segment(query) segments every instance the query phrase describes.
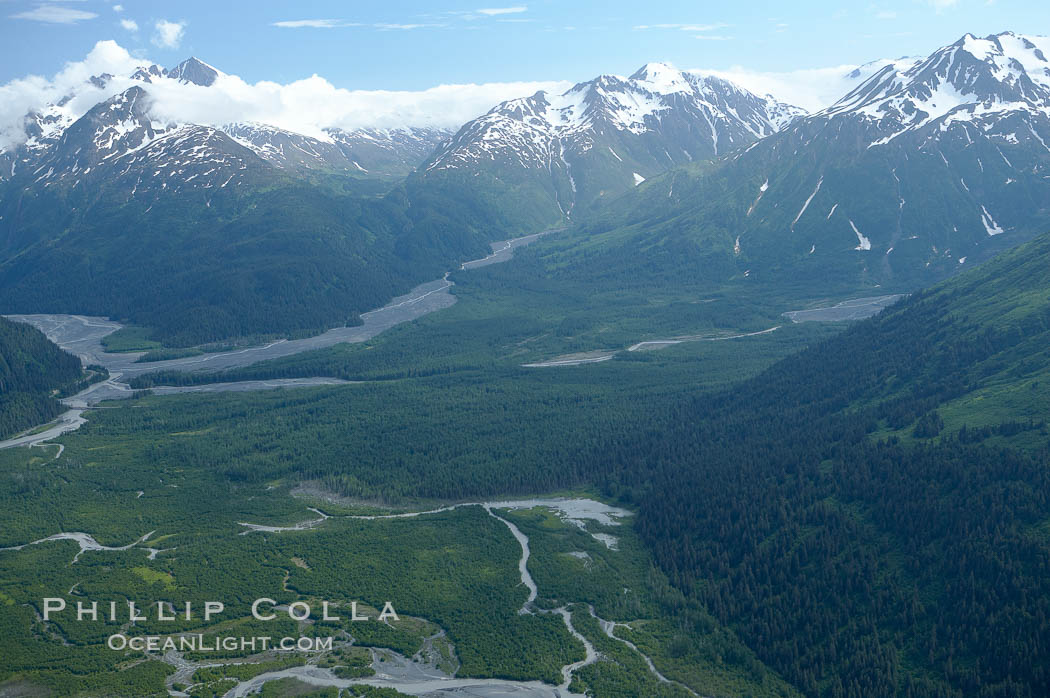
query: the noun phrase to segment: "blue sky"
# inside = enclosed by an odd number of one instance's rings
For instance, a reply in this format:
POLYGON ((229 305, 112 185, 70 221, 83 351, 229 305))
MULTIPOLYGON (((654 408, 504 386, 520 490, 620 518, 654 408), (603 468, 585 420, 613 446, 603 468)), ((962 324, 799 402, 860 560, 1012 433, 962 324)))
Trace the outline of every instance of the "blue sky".
POLYGON ((63 2, 0 0, 0 83, 28 74, 53 75, 68 61, 81 60, 100 39, 112 39, 136 55, 171 65, 192 54, 248 81, 269 80, 285 83, 318 73, 339 88, 418 90, 439 84, 588 79, 600 73, 628 74, 650 60, 668 61, 682 68, 726 69, 739 66, 758 71, 786 71, 863 62, 877 58, 925 54, 969 31, 981 35, 1009 29, 1030 34, 1050 34, 1050 15, 1044 2, 997 0, 905 0, 867 3, 805 2, 588 2, 561 0, 492 1, 350 2, 184 0, 173 2, 74 0, 63 2))

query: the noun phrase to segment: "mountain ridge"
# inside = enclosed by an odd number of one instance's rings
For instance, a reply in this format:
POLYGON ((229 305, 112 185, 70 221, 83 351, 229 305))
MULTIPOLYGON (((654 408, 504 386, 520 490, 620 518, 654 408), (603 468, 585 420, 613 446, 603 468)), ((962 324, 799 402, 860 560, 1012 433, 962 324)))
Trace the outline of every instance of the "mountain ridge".
MULTIPOLYGON (((793 120, 788 127, 743 149, 709 162, 675 169, 651 179, 581 226, 582 236, 616 241, 589 263, 597 270, 627 264, 640 246, 650 249, 674 238, 717 255, 736 277, 796 284, 811 279, 815 289, 841 287, 872 291, 905 290, 926 286, 1044 231, 1050 222, 1050 115, 1044 87, 1028 78, 1020 61, 1005 73, 998 68, 999 54, 990 54, 977 65, 967 52, 960 64, 949 61, 969 39, 964 38, 920 61, 884 66, 832 108, 793 120), (960 98, 949 107, 936 96, 945 84, 959 85, 960 98)), ((1024 46, 1025 38, 1010 34, 998 39, 1010 46, 1024 46)), ((1042 62, 1030 48, 1032 61, 1042 62)))
POLYGON ((464 125, 449 142, 438 149, 422 168, 421 176, 437 176, 449 170, 479 171, 504 182, 507 189, 528 188, 534 199, 547 205, 550 217, 571 217, 576 209, 588 209, 601 200, 612 197, 675 165, 715 157, 723 149, 746 144, 772 133, 801 114, 804 110, 753 94, 722 78, 684 73, 665 63, 648 63, 628 78, 605 74, 576 85, 558 96, 540 92, 531 96, 503 102, 484 115, 464 125))

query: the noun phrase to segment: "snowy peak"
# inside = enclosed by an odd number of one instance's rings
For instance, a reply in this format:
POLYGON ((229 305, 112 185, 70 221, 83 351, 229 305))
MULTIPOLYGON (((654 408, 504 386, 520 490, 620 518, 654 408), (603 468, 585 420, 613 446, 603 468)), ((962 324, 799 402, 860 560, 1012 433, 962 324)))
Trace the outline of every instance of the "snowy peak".
POLYGON ((1032 37, 1007 32, 980 40, 969 33, 954 45, 975 59, 991 66, 995 78, 1005 84, 1015 83, 1021 80, 1021 73, 1033 82, 1044 87, 1050 87, 1050 63, 1045 52, 1050 51, 1050 39, 1043 37, 1032 37))
POLYGON ((648 63, 633 74, 630 79, 642 87, 646 87, 655 94, 670 94, 678 92, 691 92, 691 86, 685 75, 667 63, 648 63))
POLYGON ((550 95, 540 92, 531 97, 508 101, 497 106, 485 116, 500 115, 540 127, 548 127, 562 136, 588 129, 600 124, 637 134, 657 129, 661 113, 685 109, 702 112, 705 120, 743 123, 745 128, 756 136, 766 135, 776 130, 770 122, 769 112, 801 114, 804 110, 775 102, 771 97, 759 97, 726 80, 694 73, 684 73, 665 63, 648 63, 628 78, 611 75, 602 75, 590 81, 578 84, 560 95, 550 95))
POLYGON ((1014 112, 1050 115, 1050 66, 1046 54, 1050 49, 1050 40, 1043 37, 1027 37, 1008 32, 979 39, 969 33, 953 44, 939 49, 926 58, 911 64, 887 63, 867 80, 822 114, 828 116, 852 114, 876 121, 896 135, 941 120, 945 125, 954 121, 982 121, 1014 112))
POLYGON ((312 137, 260 123, 235 123, 224 126, 222 130, 233 139, 275 167, 297 170, 318 170, 341 171, 356 175, 403 176, 415 169, 438 145, 452 134, 440 129, 414 128, 390 129, 360 129, 348 131, 340 129, 326 129, 320 137, 312 137))
POLYGON ((149 107, 147 94, 141 87, 135 86, 93 107, 89 112, 66 128, 53 148, 54 152, 44 163, 48 170, 53 170, 54 176, 63 176, 68 173, 76 174, 84 170, 94 167, 107 160, 148 144, 164 127, 151 121, 148 115, 149 107))
POLYGON ((165 77, 165 70, 154 63, 153 65, 140 67, 131 75, 131 78, 151 85, 154 79, 165 77))
MULTIPOLYGON (((655 134, 672 140, 660 150, 661 168, 714 155, 774 133, 805 112, 800 108, 780 103, 770 97, 759 97, 722 78, 681 71, 666 63, 647 63, 628 78, 604 74, 557 95, 539 92, 531 96, 503 102, 478 119, 465 125, 455 139, 432 160, 428 169, 447 169, 500 158, 518 162, 525 167, 548 167, 551 160, 581 154, 591 149, 598 140, 655 134)), ((650 165, 648 172, 654 175, 658 170, 650 165)))
POLYGON ((918 60, 881 61, 861 68, 871 75, 828 109, 803 119, 735 158, 737 180, 749 175, 766 183, 742 216, 750 226, 742 231, 744 249, 756 254, 761 243, 774 249, 784 228, 792 231, 793 254, 821 256, 837 250, 864 256, 865 272, 888 280, 902 274, 923 282, 980 260, 1033 233, 1045 231, 1050 213, 1050 123, 1050 40, 1005 32, 980 39, 970 33, 918 60))
POLYGON ((669 168, 721 155, 777 132, 804 111, 754 94, 733 83, 714 76, 681 71, 666 63, 648 63, 627 78, 608 74, 577 84, 561 94, 537 93, 529 97, 506 101, 466 125, 434 154, 423 170, 431 177, 451 170, 491 176, 496 187, 530 187, 553 214, 566 217, 625 191, 669 168))
POLYGON ((767 119, 776 131, 781 131, 795 120, 808 114, 806 110, 797 106, 777 101, 773 95, 767 94, 765 97, 767 119))
POLYGON ((39 152, 46 149, 58 141, 64 132, 75 120, 63 104, 51 104, 40 110, 32 112, 26 116, 24 123, 25 131, 28 137, 24 147, 28 152, 39 152))
POLYGON ((66 128, 57 142, 43 152, 31 173, 33 183, 45 187, 61 182, 72 189, 114 185, 130 199, 164 191, 172 192, 187 189, 218 189, 243 180, 251 171, 265 166, 254 153, 242 147, 221 131, 209 127, 190 124, 168 124, 157 122, 151 117, 149 96, 144 88, 136 85, 94 107, 66 128))
POLYGON ((869 80, 872 76, 888 67, 896 71, 905 71, 913 66, 923 60, 923 58, 911 56, 913 57, 903 57, 896 59, 880 59, 863 64, 849 72, 844 78, 852 82, 852 87, 855 87, 869 80))
POLYGON ((191 57, 166 72, 167 77, 180 81, 206 87, 211 86, 222 73, 215 68, 194 57, 191 57))
POLYGON ((208 87, 214 84, 218 77, 225 74, 212 66, 192 56, 171 69, 165 69, 155 64, 148 66, 141 66, 131 75, 132 79, 151 84, 155 81, 164 78, 172 79, 185 84, 192 84, 204 87, 208 87))

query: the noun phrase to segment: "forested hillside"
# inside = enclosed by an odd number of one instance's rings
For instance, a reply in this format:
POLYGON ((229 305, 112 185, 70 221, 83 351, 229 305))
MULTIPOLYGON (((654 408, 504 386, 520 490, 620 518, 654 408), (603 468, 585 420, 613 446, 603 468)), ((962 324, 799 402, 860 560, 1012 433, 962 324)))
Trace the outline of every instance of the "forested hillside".
POLYGON ((189 345, 238 336, 315 332, 357 321, 358 314, 377 307, 419 283, 437 278, 458 261, 485 254, 487 233, 451 204, 443 206, 425 199, 414 201, 399 191, 382 198, 359 192, 356 183, 346 183, 344 191, 258 173, 238 188, 211 192, 162 192, 147 201, 125 200, 123 192, 105 189, 90 193, 56 186, 39 193, 10 191, 0 196, 5 212, 0 230, 0 285, 7 312, 73 312, 114 317, 155 329, 153 338, 169 345, 189 345), (58 239, 48 239, 53 228, 65 231, 58 239))
POLYGON ((762 659, 810 696, 941 695, 1033 696, 1050 694, 1050 669, 1046 661, 1050 632, 1050 445, 1045 422, 1050 406, 1038 377, 1049 368, 1045 348, 1050 337, 1050 237, 1045 236, 952 281, 908 299, 886 313, 788 359, 726 393, 683 400, 665 427, 617 444, 605 454, 627 496, 640 498, 640 527, 670 577, 738 633, 762 659), (1006 375, 1014 390, 1013 408, 970 413, 982 428, 945 429, 936 409, 995 383, 1002 386, 1006 375), (1027 450, 1008 448, 1012 436, 1027 450), (905 435, 879 439, 887 429, 905 435))
POLYGON ((498 221, 477 218, 440 192, 433 195, 405 187, 326 172, 290 173, 216 128, 188 125, 163 130, 150 116, 148 94, 137 85, 99 104, 68 126, 31 167, 21 162, 0 185, 0 292, 6 313, 77 313, 108 316, 153 329, 153 339, 174 347, 235 337, 317 332, 357 321, 358 315, 421 283, 439 277, 459 262, 488 252, 486 242, 503 234, 498 221))
POLYGON ((81 378, 81 365, 77 358, 61 350, 47 339, 40 331, 26 324, 12 322, 0 317, 0 437, 5 437, 56 417, 65 408, 52 396, 53 392, 76 382, 81 378))
MULTIPOLYGON (((396 395, 420 420, 403 439, 404 421, 387 421, 379 407, 365 429, 336 390, 293 401, 277 397, 269 420, 299 426, 282 441, 313 465, 298 475, 350 496, 458 497, 593 485, 640 508, 638 526, 671 581, 739 635, 761 660, 809 696, 1037 696, 1050 691, 1045 649, 1050 641, 1050 457, 1045 390, 1050 359, 1050 236, 1044 236, 961 276, 921 293, 722 392, 704 393, 682 368, 616 361, 569 370, 593 384, 587 391, 552 374, 476 373, 358 386, 357 406, 396 395), (626 391, 626 375, 640 380, 645 371, 670 371, 676 387, 626 391), (321 454, 353 451, 354 472, 321 454), (318 445, 316 425, 308 431, 306 414, 329 416, 318 445), (534 434, 560 434, 552 451, 539 446, 534 434)), ((221 452, 219 437, 169 447, 172 460, 208 463, 234 481, 265 481, 290 474, 291 461, 269 446, 245 455, 221 452)), ((274 426, 260 424, 252 442, 266 445, 274 426)), ((212 418, 202 415, 177 429, 202 429, 212 418)), ((147 418, 130 409, 125 419, 147 418)), ((243 429, 239 418, 225 428, 243 429)))

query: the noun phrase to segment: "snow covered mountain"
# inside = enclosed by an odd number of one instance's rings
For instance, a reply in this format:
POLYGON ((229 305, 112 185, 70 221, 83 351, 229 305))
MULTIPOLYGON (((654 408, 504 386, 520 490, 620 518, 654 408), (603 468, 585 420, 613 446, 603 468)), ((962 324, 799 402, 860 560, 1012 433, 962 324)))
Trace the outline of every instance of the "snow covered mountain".
POLYGON ((664 63, 648 63, 629 78, 606 75, 578 84, 559 96, 539 92, 531 97, 507 101, 467 124, 425 164, 425 173, 482 171, 514 188, 524 185, 544 191, 557 211, 569 217, 574 211, 621 192, 674 166, 713 157, 774 133, 801 114, 803 110, 755 95, 723 79, 682 72, 664 63))
POLYGON ((980 38, 968 35, 921 60, 888 61, 837 103, 718 161, 708 172, 674 172, 648 185, 619 211, 617 224, 704 240, 704 245, 721 251, 734 267, 751 278, 786 273, 795 278, 835 278, 851 283, 914 288, 988 257, 1050 227, 1050 39, 1006 33, 980 38))
POLYGON ((889 133, 874 141, 880 146, 903 134, 937 124, 940 131, 947 131, 955 123, 968 123, 989 132, 1007 115, 1014 114, 1028 118, 1050 115, 1050 65, 1044 52, 1050 52, 1050 39, 1043 37, 1026 37, 1007 32, 982 39, 969 35, 908 67, 886 66, 822 114, 827 116, 852 115, 866 119, 876 131, 889 133))
MULTIPOLYGON (((869 269, 879 268, 879 278, 891 279, 895 269, 946 269, 978 260, 1050 226, 1050 39, 1006 33, 979 38, 969 34, 910 65, 887 65, 828 109, 802 120, 739 158, 737 166, 756 169, 769 187, 751 207, 747 228, 764 221, 782 226, 787 213, 792 211, 789 228, 799 235, 796 252, 849 246, 862 254, 869 269)), ((745 246, 750 233, 741 236, 745 246)))
POLYGON ((315 138, 260 123, 235 123, 226 125, 223 130, 240 144, 250 149, 264 160, 279 167, 297 170, 334 170, 355 174, 393 177, 406 175, 424 161, 436 147, 451 136, 451 131, 431 128, 363 129, 349 131, 338 129, 326 129, 324 138, 315 138))
POLYGON ((235 180, 243 178, 249 167, 264 167, 261 159, 217 129, 190 124, 166 124, 153 120, 149 110, 149 94, 141 87, 135 86, 98 105, 57 134, 48 136, 39 149, 30 148, 23 163, 32 167, 28 186, 50 186, 63 183, 73 189, 80 187, 103 188, 124 192, 130 197, 157 190, 206 189, 226 186, 235 180))
POLYGON ((18 172, 33 171, 35 183, 57 179, 76 183, 93 169, 97 178, 108 172, 110 178, 123 178, 138 164, 143 166, 135 179, 145 186, 132 188, 137 192, 152 187, 147 169, 171 180, 156 186, 205 188, 236 180, 249 163, 291 171, 333 171, 355 175, 391 178, 402 177, 419 165, 451 132, 435 128, 367 129, 348 131, 330 128, 318 138, 261 123, 229 123, 220 127, 171 120, 153 113, 151 91, 173 83, 210 88, 226 74, 198 59, 191 58, 168 70, 157 65, 141 66, 123 82, 110 75, 92 77, 89 83, 101 90, 112 84, 132 84, 80 116, 69 107, 70 97, 26 115, 24 126, 27 140, 19 146, 0 151, 0 181, 14 178, 18 172))
POLYGON ((179 81, 206 87, 211 86, 222 73, 217 69, 192 56, 167 72, 166 77, 179 81))

